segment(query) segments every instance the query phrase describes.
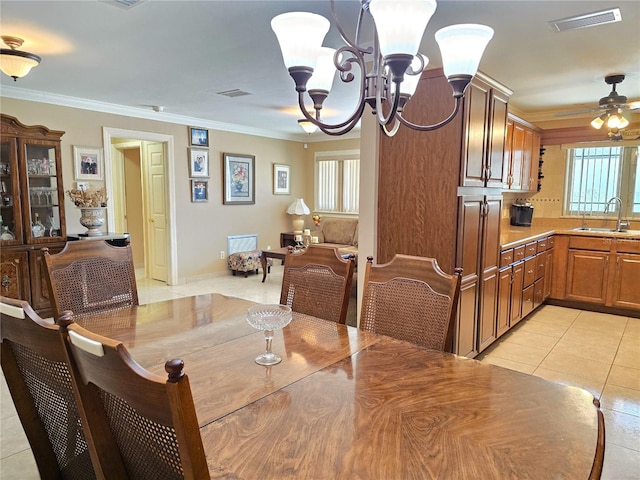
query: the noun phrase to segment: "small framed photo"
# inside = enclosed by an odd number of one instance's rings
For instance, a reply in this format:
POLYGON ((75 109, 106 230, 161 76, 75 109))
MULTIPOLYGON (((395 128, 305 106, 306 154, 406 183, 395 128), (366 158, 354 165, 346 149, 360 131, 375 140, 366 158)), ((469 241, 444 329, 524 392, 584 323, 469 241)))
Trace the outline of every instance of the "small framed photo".
POLYGON ((237 154, 223 153, 224 187, 224 191, 223 204, 255 204, 255 175, 254 170, 255 160, 255 156, 237 154))
POLYGON ((191 180, 191 186, 192 196, 191 201, 195 203, 198 202, 208 202, 208 180, 191 180))
POLYGON ((103 150, 101 147, 97 147, 73 146, 74 162, 74 171, 76 180, 103 180, 104 175, 103 170, 103 150))
POLYGON ((209 178, 209 152, 208 150, 193 148, 189 148, 189 155, 190 177, 200 177, 209 178))
POLYGON ((274 164, 273 173, 273 194, 290 194, 290 166, 282 164, 274 164))
POLYGON ((189 127, 189 141, 191 146, 209 147, 209 134, 208 129, 204 128, 193 127, 189 127))

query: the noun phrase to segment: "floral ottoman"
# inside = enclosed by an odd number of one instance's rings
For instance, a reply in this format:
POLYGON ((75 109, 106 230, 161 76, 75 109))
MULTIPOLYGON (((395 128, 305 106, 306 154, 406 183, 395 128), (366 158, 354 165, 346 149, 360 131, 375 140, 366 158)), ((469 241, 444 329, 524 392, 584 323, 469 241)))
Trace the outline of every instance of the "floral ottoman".
MULTIPOLYGON (((251 250, 253 251, 237 252, 229 255, 228 260, 228 266, 234 276, 236 275, 236 272, 244 272, 244 276, 247 277, 249 271, 255 271, 256 275, 258 273, 261 266, 261 260, 262 250, 251 250)), ((273 263, 273 258, 267 258, 267 268, 269 274, 270 272, 270 268, 273 263)))

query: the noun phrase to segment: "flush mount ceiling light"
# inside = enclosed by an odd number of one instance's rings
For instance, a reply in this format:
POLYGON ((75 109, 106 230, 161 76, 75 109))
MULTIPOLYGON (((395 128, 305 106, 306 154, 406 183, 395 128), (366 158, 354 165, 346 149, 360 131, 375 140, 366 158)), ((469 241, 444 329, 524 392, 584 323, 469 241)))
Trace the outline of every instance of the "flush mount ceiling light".
POLYGON ((394 135, 401 124, 419 131, 435 130, 449 123, 456 115, 461 105, 465 90, 475 74, 485 48, 493 35, 493 30, 488 26, 472 24, 455 25, 439 29, 435 35, 441 51, 444 72, 452 88, 455 106, 449 117, 433 125, 417 125, 402 117, 405 105, 414 93, 421 74, 429 60, 417 52, 428 22, 436 9, 436 0, 363 0, 356 27, 355 42, 348 38, 337 19, 334 0, 331 0, 331 15, 345 45, 336 50, 321 47, 330 26, 329 20, 319 15, 303 12, 291 12, 273 17, 271 24, 280 45, 285 65, 296 86, 299 107, 306 120, 317 126, 323 132, 330 135, 342 135, 353 129, 360 119, 367 104, 371 107, 383 131, 389 136, 394 135), (340 72, 340 80, 346 83, 356 79, 351 69, 356 65, 361 73, 359 101, 353 113, 344 121, 333 124, 322 122, 321 115, 324 100, 328 97, 336 71, 340 72), (363 20, 368 13, 373 18, 374 40, 372 48, 360 46, 360 33, 363 20), (305 104, 305 91, 314 103, 315 116, 308 113, 305 104), (367 71, 368 63, 372 67, 367 71))
POLYGON ((23 51, 17 50, 23 43, 23 39, 15 36, 1 36, 4 43, 11 48, 7 49, 0 49, 0 70, 17 81, 17 79, 23 77, 28 74, 31 69, 39 64, 41 60, 39 56, 23 51))
POLYGON ((318 127, 309 121, 305 119, 300 119, 299 118, 298 123, 303 130, 308 134, 312 134, 316 132, 318 128, 318 127))

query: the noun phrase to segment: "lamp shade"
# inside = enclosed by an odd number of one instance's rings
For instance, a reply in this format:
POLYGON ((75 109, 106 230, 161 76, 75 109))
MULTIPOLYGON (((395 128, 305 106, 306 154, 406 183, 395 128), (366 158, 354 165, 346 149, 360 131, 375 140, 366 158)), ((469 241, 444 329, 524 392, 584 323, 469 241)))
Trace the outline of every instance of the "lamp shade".
POLYGON ((290 205, 287 210, 287 213, 293 215, 303 215, 310 214, 310 210, 307 206, 302 198, 296 198, 290 205))
MULTIPOLYGON (((405 75, 404 79, 400 86, 400 90, 401 94, 405 94, 409 96, 412 96, 417 88, 419 82, 421 77, 421 72, 415 75, 405 75)), ((420 61, 418 57, 422 57, 424 64, 423 71, 429 63, 429 58, 419 53, 412 59, 411 69, 415 71, 420 67, 420 61)))
POLYGON ((336 50, 331 48, 321 47, 317 61, 316 67, 311 77, 307 83, 307 90, 323 90, 329 92, 332 87, 336 72, 333 60, 336 50))
POLYGON ((31 69, 39 64, 41 59, 36 55, 26 52, 9 49, 1 49, 0 56, 0 70, 15 80, 28 74, 31 69))
POLYGON ((315 69, 317 61, 324 38, 330 27, 329 21, 320 15, 304 12, 292 12, 279 15, 272 19, 271 26, 279 43, 286 68, 297 67, 307 67, 315 69))
POLYGON ((494 32, 492 28, 483 25, 473 24, 462 24, 446 27, 441 29, 436 32, 435 37, 440 48, 444 72, 447 77, 459 75, 466 75, 475 76, 482 56, 487 45, 493 36, 494 32))
POLYGON ((316 125, 309 121, 305 119, 300 119, 299 118, 298 123, 303 130, 308 134, 312 134, 316 132, 318 128, 316 125))
POLYGON ((594 118, 591 122, 592 127, 599 129, 604 125, 606 118, 607 120, 607 115, 606 113, 594 118))
POLYGON ((413 56, 417 54, 425 29, 436 8, 436 0, 370 0, 369 9, 374 20, 379 40, 381 54, 385 57, 394 54, 408 54, 413 56))
POLYGON ((607 120, 607 127, 611 129, 621 129, 626 127, 629 125, 629 121, 620 113, 612 113, 607 120))

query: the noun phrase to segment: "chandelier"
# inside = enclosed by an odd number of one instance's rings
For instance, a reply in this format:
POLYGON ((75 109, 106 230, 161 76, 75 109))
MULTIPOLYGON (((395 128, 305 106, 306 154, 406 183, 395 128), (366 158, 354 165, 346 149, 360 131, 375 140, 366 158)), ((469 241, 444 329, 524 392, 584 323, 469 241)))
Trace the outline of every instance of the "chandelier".
POLYGON ((444 126, 453 120, 460 108, 465 90, 477 71, 482 54, 494 33, 490 27, 474 24, 454 25, 437 30, 435 37, 440 47, 444 73, 451 87, 455 103, 452 113, 441 122, 430 125, 417 125, 404 118, 402 114, 407 103, 416 90, 421 75, 429 59, 417 52, 428 22, 436 9, 436 0, 363 0, 356 27, 355 42, 348 38, 336 16, 334 0, 331 0, 331 15, 345 45, 336 50, 321 46, 330 25, 324 16, 305 12, 284 13, 273 18, 271 24, 279 43, 285 64, 298 92, 298 104, 305 120, 329 135, 341 135, 351 131, 362 117, 365 105, 369 105, 385 135, 393 136, 401 124, 418 131, 431 131, 444 126), (323 122, 321 115, 323 104, 330 92, 337 71, 342 82, 352 82, 356 77, 351 69, 355 66, 361 71, 359 101, 352 114, 344 121, 332 124, 323 122), (368 12, 374 20, 374 41, 371 47, 360 46, 360 34, 363 20, 368 12), (305 91, 313 103, 315 114, 307 112, 305 91), (367 72, 367 64, 372 65, 367 72))
POLYGON ((11 36, 1 36, 3 41, 10 49, 0 49, 0 70, 17 81, 17 78, 21 78, 28 74, 31 69, 39 64, 41 60, 39 56, 16 49, 24 43, 22 38, 11 36))

